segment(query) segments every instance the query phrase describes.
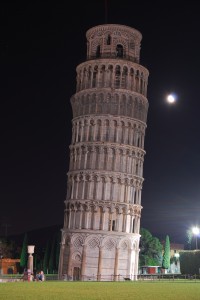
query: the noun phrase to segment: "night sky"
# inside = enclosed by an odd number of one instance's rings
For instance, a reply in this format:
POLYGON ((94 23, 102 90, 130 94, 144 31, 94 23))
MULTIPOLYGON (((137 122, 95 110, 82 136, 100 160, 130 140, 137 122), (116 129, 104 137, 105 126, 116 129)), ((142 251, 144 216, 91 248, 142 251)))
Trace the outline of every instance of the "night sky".
POLYGON ((199 121, 200 101, 200 11, 198 1, 187 1, 174 8, 175 1, 122 1, 108 0, 106 10, 104 0, 88 1, 56 2, 1 2, 0 7, 1 20, 0 37, 1 56, 0 61, 1 76, 0 159, 0 235, 21 233, 35 229, 63 223, 69 155, 69 146, 71 142, 71 122, 72 116, 70 97, 75 93, 76 79, 76 66, 86 59, 86 32, 89 28, 106 23, 127 25, 141 31, 142 37, 140 63, 149 70, 148 98, 149 108, 145 141, 144 182, 142 196, 142 209, 141 226, 147 229, 154 235, 164 239, 167 234, 172 242, 186 242, 186 231, 194 225, 200 225, 200 125, 199 121), (173 91, 177 96, 176 104, 170 105, 166 102, 166 95, 173 91))

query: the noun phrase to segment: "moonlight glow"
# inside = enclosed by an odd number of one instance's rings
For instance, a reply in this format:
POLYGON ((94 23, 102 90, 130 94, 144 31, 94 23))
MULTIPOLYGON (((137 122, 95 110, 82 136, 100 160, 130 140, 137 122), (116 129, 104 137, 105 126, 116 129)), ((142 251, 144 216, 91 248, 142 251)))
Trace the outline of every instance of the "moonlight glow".
POLYGON ((171 104, 171 103, 175 103, 176 99, 176 98, 173 94, 169 94, 167 97, 167 102, 171 104))

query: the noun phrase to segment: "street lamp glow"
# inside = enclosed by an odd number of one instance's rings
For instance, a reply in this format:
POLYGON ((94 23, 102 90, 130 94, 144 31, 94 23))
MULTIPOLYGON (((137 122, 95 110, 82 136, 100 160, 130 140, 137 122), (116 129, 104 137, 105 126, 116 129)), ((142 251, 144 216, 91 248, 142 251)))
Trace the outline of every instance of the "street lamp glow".
POLYGON ((193 226, 192 231, 194 235, 198 235, 200 233, 200 229, 198 227, 194 227, 193 226))
POLYGON ((179 253, 175 253, 174 255, 176 258, 177 260, 180 256, 180 254, 179 253))
POLYGON ((197 238, 198 234, 199 236, 200 230, 197 226, 196 226, 192 228, 192 231, 196 238, 196 251, 198 249, 197 238))

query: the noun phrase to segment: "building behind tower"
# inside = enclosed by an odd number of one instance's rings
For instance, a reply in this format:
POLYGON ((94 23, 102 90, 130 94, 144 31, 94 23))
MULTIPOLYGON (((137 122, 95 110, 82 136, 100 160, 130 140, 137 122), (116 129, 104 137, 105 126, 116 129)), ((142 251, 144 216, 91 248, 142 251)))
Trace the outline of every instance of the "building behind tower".
POLYGON ((69 280, 88 280, 117 281, 126 278, 133 280, 137 279, 138 270, 141 210, 141 194, 143 182, 144 142, 148 108, 147 89, 149 71, 140 64, 140 48, 142 36, 140 32, 133 28, 127 26, 115 24, 106 24, 91 28, 86 32, 87 44, 87 60, 77 66, 76 93, 70 98, 73 112, 72 127, 72 139, 70 147, 70 164, 67 176, 67 196, 65 201, 64 222, 60 249, 59 276, 60 280, 64 277, 69 280))

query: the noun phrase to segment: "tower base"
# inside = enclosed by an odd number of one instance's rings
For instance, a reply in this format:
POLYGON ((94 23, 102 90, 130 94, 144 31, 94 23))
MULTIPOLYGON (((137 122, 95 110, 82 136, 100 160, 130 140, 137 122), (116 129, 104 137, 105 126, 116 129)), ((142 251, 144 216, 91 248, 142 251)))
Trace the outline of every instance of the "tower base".
POLYGON ((114 281, 137 280, 138 271, 139 241, 140 235, 136 234, 130 234, 124 235, 116 233, 110 234, 106 234, 102 232, 97 233, 96 231, 92 233, 84 232, 81 229, 81 232, 68 232, 63 231, 62 236, 62 242, 60 254, 59 279, 74 281, 80 280, 83 281, 114 281))

